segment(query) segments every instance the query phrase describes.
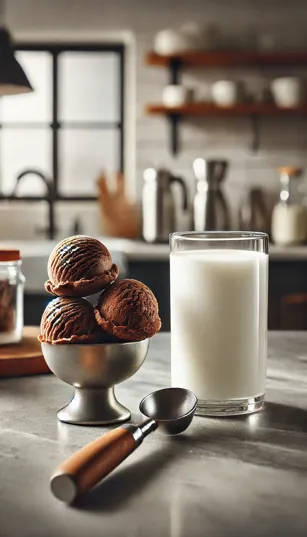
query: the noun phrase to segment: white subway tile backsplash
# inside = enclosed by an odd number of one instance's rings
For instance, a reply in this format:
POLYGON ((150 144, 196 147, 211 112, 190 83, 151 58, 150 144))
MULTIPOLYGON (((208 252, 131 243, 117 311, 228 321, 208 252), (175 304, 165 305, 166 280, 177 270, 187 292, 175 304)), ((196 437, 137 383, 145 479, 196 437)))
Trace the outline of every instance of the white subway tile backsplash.
POLYGON ((45 236, 40 234, 38 230, 47 224, 47 206, 45 202, 30 203, 16 202, 5 202, 0 204, 0 240, 12 240, 18 238, 26 240, 30 240, 34 238, 41 239, 45 236))
MULTIPOLYGON (((48 207, 44 201, 32 203, 8 202, 0 204, 0 240, 12 240, 17 238, 24 240, 44 240, 47 236, 43 229, 48 226, 48 207)), ((59 239, 73 234, 74 224, 78 220, 81 233, 96 236, 103 233, 99 218, 98 204, 94 202, 80 203, 57 202, 55 207, 56 217, 57 234, 56 238, 59 239)))
POLYGON ((78 221, 80 228, 82 234, 97 236, 102 232, 99 217, 98 203, 94 202, 81 202, 77 203, 59 202, 56 205, 56 217, 59 227, 61 236, 68 236, 73 234, 74 224, 78 221))

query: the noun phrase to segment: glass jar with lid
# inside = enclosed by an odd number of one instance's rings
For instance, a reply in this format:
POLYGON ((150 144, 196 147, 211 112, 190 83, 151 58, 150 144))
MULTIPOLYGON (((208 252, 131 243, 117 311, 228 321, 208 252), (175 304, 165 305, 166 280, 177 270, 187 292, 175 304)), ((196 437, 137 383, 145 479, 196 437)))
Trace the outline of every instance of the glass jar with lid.
POLYGON ((272 238, 275 244, 280 245, 292 245, 304 243, 307 239, 307 209, 302 203, 302 194, 300 190, 300 180, 302 176, 302 169, 293 167, 284 167, 279 169, 280 175, 280 189, 279 200, 273 209, 272 218, 272 238))
POLYGON ((4 344, 13 343, 20 341, 22 336, 23 322, 23 296, 25 279, 21 270, 21 263, 20 250, 0 250, 0 345, 4 344))

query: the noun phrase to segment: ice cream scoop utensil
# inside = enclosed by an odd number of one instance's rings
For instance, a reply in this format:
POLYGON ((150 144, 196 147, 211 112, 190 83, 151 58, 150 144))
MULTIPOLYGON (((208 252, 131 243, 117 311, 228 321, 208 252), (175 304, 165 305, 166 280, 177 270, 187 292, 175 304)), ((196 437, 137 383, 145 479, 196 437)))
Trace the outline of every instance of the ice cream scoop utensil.
POLYGON ((158 428, 160 432, 169 435, 175 435, 181 433, 190 425, 197 406, 197 398, 191 391, 181 388, 167 388, 151 393, 140 402, 140 411, 150 419, 138 425, 126 424, 111 431, 105 435, 95 440, 74 454, 57 468, 51 478, 51 489, 54 495, 60 500, 67 503, 73 502, 78 495, 89 491, 113 470, 137 448, 143 441, 145 437, 158 428))

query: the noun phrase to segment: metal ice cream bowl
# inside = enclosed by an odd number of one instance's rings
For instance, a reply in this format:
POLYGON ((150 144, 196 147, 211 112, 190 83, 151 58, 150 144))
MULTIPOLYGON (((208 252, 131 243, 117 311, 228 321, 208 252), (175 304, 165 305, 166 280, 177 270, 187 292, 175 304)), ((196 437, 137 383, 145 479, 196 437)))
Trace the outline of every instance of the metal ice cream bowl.
POLYGON ((114 391, 114 385, 121 383, 135 374, 142 365, 147 355, 149 344, 149 339, 137 342, 102 344, 66 344, 54 345, 47 343, 42 343, 42 351, 47 364, 53 373, 60 379, 66 383, 75 387, 74 395, 70 403, 59 411, 57 415, 59 420, 68 423, 84 425, 105 425, 128 420, 131 416, 130 411, 117 400, 114 391))

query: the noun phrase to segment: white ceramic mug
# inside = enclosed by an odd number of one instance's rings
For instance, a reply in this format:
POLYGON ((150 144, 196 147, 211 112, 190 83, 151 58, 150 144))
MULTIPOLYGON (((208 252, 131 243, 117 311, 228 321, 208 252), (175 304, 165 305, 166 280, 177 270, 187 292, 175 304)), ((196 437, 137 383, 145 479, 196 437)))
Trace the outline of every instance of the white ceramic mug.
POLYGON ((214 103, 219 106, 224 107, 229 107, 235 105, 239 101, 240 95, 240 89, 239 85, 236 81, 226 80, 222 80, 215 82, 212 86, 212 98, 214 103))
POLYGON ((283 77, 275 79, 271 83, 271 88, 275 102, 277 106, 287 108, 287 107, 292 108, 296 107, 302 104, 304 100, 304 87, 303 82, 300 78, 296 77, 283 77))
POLYGON ((187 39, 183 33, 172 29, 166 29, 158 32, 154 39, 154 49, 157 54, 164 55, 168 55, 175 54, 188 48, 187 43, 187 39))
POLYGON ((162 98, 163 104, 168 107, 179 107, 187 102, 191 102, 193 98, 193 93, 192 89, 186 87, 181 85, 168 85, 163 89, 162 98))

